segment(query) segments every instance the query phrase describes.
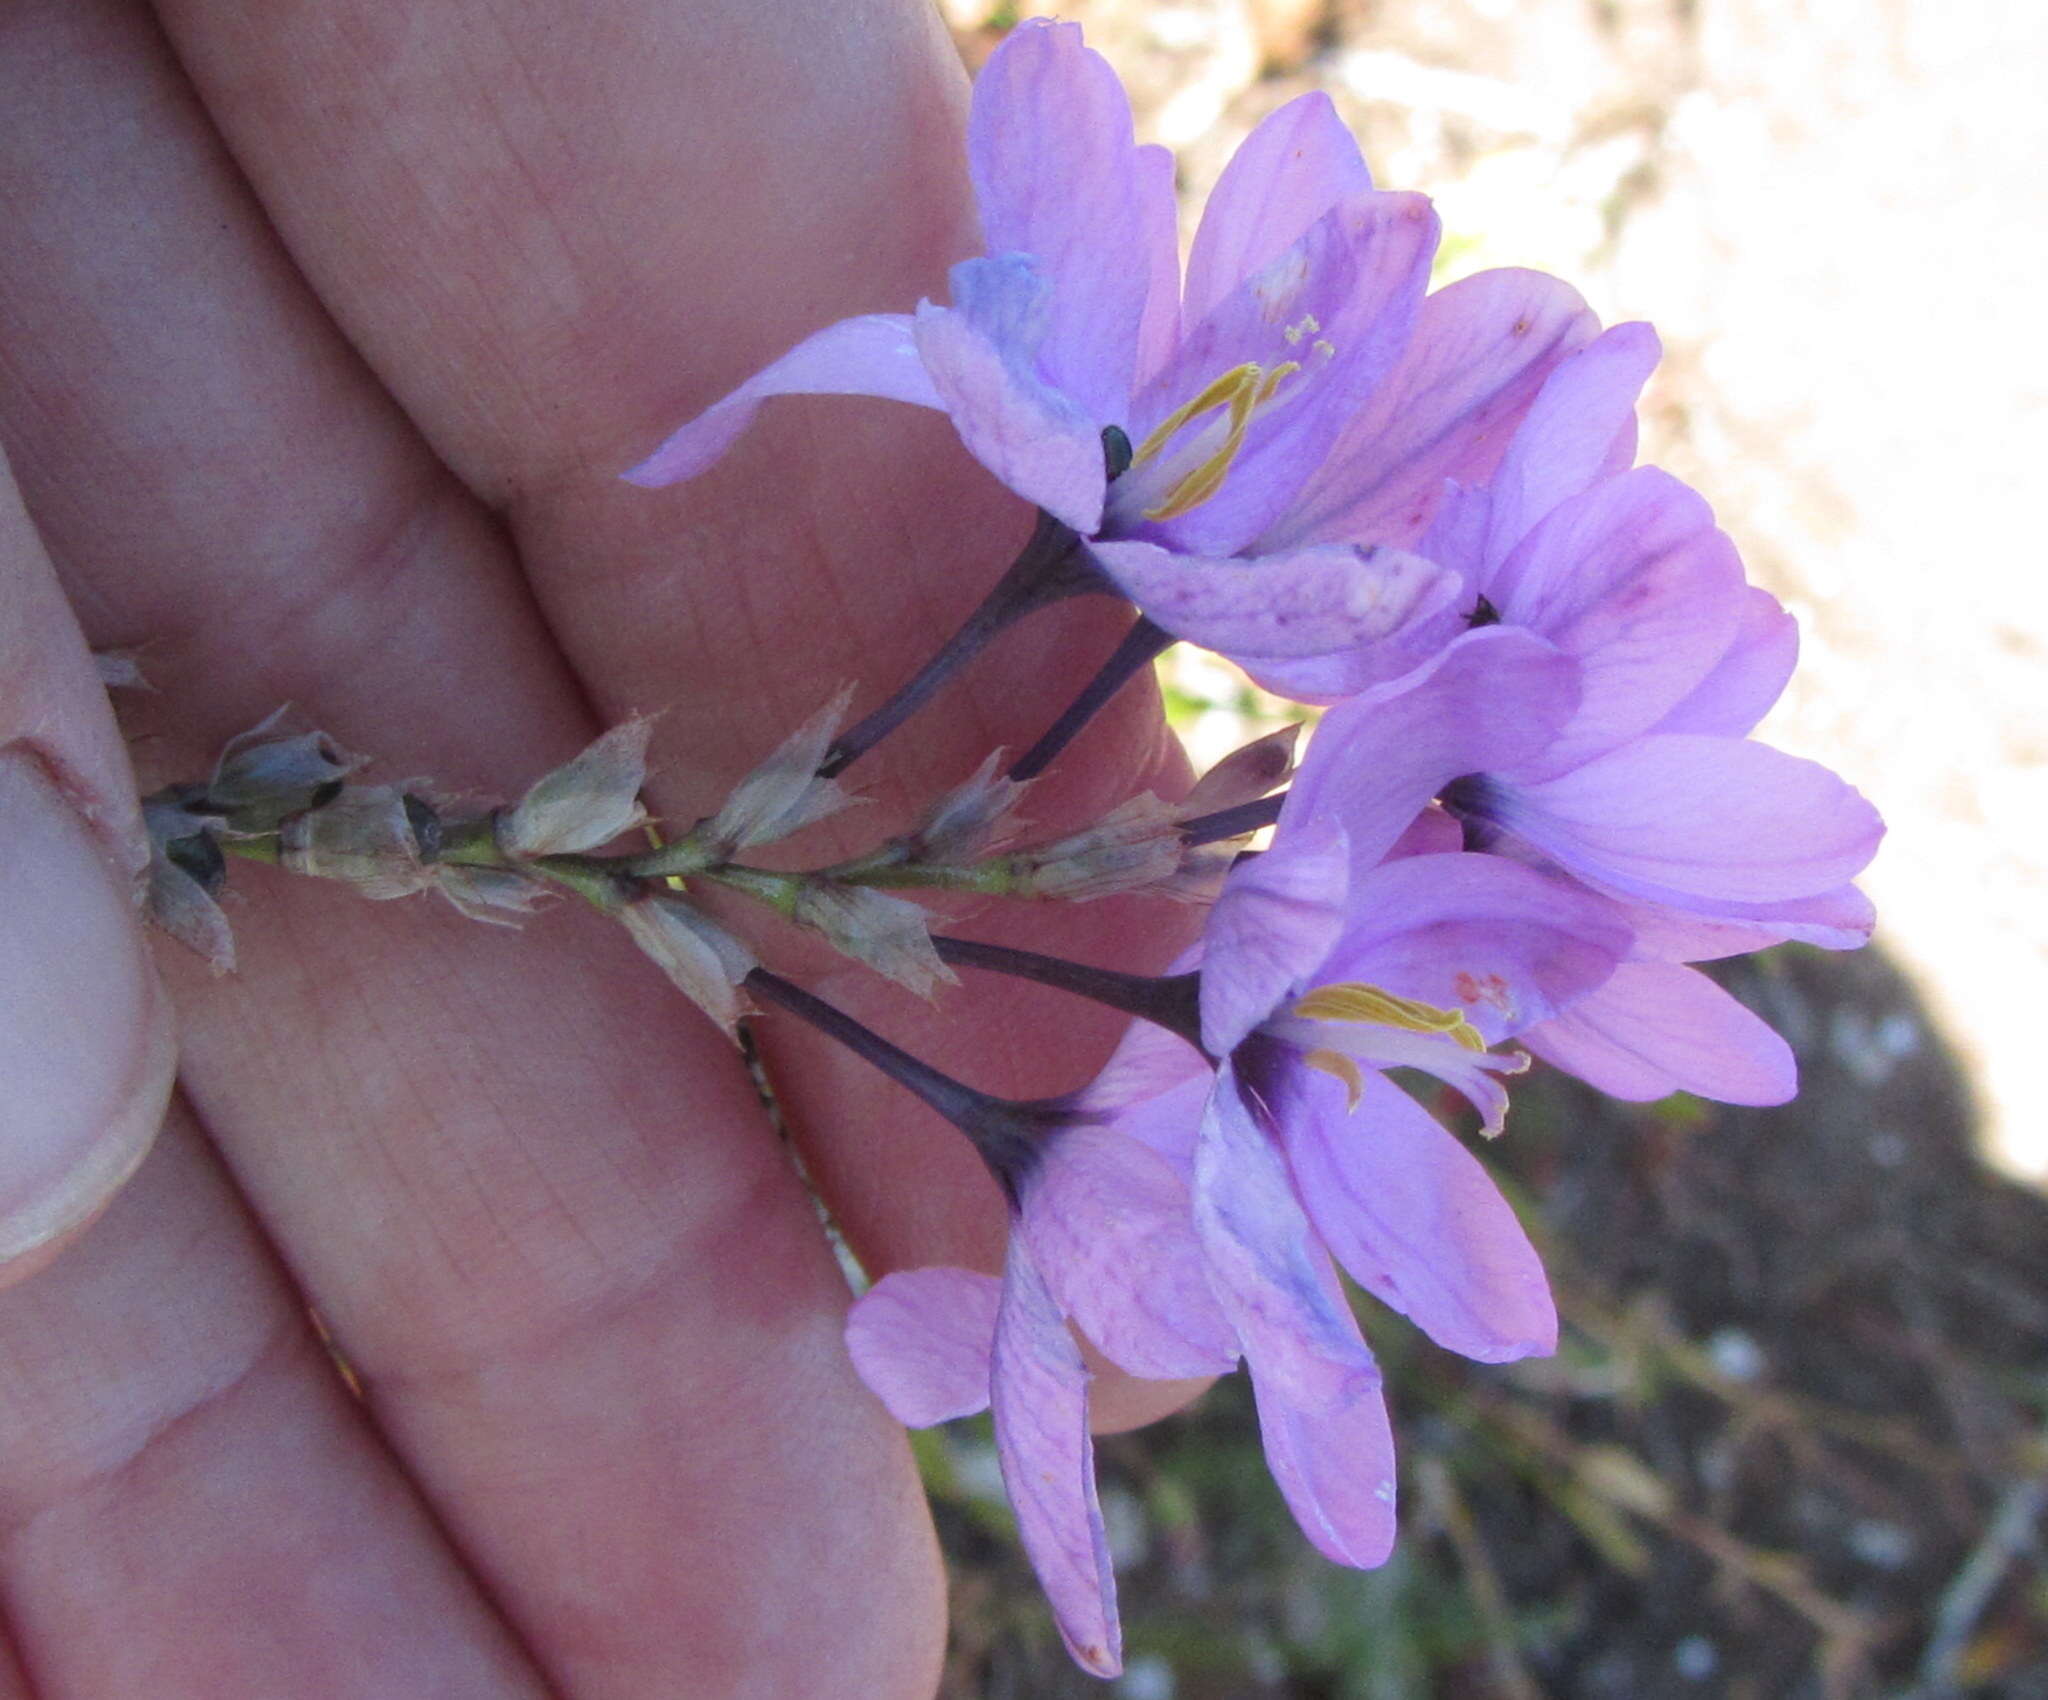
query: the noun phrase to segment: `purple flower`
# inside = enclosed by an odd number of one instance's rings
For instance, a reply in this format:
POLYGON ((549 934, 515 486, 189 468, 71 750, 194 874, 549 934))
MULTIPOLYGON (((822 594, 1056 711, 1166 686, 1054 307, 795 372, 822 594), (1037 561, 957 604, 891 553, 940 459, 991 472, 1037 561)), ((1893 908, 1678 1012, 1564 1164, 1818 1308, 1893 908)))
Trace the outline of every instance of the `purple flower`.
POLYGON ((1370 643, 1440 605, 1455 587, 1443 571, 1405 548, 1424 532, 1447 479, 1483 480, 1550 367, 1593 334, 1593 319, 1568 286, 1531 272, 1489 272, 1424 299, 1438 225, 1424 197, 1375 190, 1355 144, 1324 95, 1305 95, 1262 122, 1219 179, 1181 278, 1175 243, 1171 156, 1134 143, 1129 106, 1113 73, 1070 23, 1024 23, 992 56, 977 85, 967 140, 986 252, 953 268, 950 305, 845 320, 816 334, 679 430, 627 477, 654 486, 692 476, 717 460, 768 396, 797 393, 869 394, 946 410, 969 449, 1004 483, 1087 538, 1097 566, 1164 629, 1247 661, 1287 660, 1370 643), (1104 442, 1122 439, 1132 462, 1112 480, 1104 442))
POLYGON ((889 1274, 856 1303, 846 1325, 849 1350, 862 1377, 901 1422, 918 1427, 991 1408, 1004 1479, 1024 1543, 1070 1652, 1088 1671, 1107 1676, 1122 1668, 1115 1590, 1096 1492, 1087 1405, 1088 1372, 1066 1322, 1070 1318, 1111 1359, 1135 1375, 1166 1379, 1216 1374, 1235 1367, 1238 1344, 1211 1291, 1193 1231, 1186 1187, 1167 1162, 1137 1141, 1079 1120, 1050 1134, 1040 1155, 1014 1178, 1014 1214, 1006 1270, 1001 1280, 964 1269, 932 1268, 889 1274))

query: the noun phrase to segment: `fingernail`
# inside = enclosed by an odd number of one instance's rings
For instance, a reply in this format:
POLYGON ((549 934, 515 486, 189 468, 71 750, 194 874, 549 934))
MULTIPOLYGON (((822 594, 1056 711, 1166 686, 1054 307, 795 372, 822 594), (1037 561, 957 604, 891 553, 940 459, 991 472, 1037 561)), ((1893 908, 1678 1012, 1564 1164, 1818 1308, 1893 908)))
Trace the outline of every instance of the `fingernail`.
POLYGON ((141 934, 127 877, 61 796, 47 771, 29 750, 18 747, 0 752, 0 1267, 47 1244, 91 1217, 138 1165, 160 1122, 175 1068, 169 1013, 141 934))

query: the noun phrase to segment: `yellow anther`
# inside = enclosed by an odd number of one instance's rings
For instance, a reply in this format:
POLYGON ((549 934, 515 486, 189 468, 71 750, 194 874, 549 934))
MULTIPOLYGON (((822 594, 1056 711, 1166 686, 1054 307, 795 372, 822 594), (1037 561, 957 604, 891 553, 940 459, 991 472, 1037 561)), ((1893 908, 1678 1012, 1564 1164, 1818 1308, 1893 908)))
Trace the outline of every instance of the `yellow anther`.
POLYGON ((1305 1019, 1369 1023, 1414 1032, 1447 1036, 1469 1051, 1485 1052, 1486 1042, 1461 1011, 1443 1009, 1419 1000, 1403 997, 1365 983, 1337 983, 1313 989, 1295 1004, 1291 1013, 1305 1019))
POLYGON ((1214 380, 1189 401, 1177 409, 1145 438, 1133 457, 1133 466, 1141 465, 1156 457, 1177 431, 1193 419, 1220 406, 1234 404, 1241 394, 1257 384, 1262 369, 1256 363, 1247 363, 1231 369, 1214 380))
POLYGON ((1228 408, 1228 423, 1223 440, 1209 456, 1175 482, 1157 505, 1144 510, 1146 518, 1158 521, 1179 517, 1213 496, 1221 485, 1243 443, 1255 410, 1269 402, 1284 379, 1301 369, 1298 363, 1289 361, 1267 370, 1255 364, 1240 365, 1216 380, 1149 435, 1134 460, 1135 465, 1156 455, 1184 423, 1221 405, 1228 408))

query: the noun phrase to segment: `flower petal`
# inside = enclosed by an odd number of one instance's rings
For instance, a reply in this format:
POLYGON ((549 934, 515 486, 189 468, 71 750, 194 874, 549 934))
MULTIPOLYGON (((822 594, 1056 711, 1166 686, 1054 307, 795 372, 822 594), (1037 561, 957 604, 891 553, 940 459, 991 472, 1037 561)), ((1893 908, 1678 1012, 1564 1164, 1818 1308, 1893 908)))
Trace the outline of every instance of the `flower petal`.
POLYGON ((1284 823, 1311 816, 1339 822, 1350 839, 1354 870, 1361 875, 1376 865, 1428 802, 1454 778, 1529 761, 1547 744, 1577 705, 1577 665, 1542 640, 1524 632, 1495 627, 1474 631, 1456 641, 1425 669, 1351 699, 1326 713, 1291 784, 1280 819, 1284 823))
POLYGON ((1875 852, 1884 828, 1872 805, 1826 768, 1747 740, 1661 733, 1638 739, 1559 778, 1532 786, 1503 786, 1486 813, 1570 870, 1627 893, 1712 913, 1715 902, 1772 903, 1830 892, 1859 872, 1875 852))
POLYGON ((1523 420, 1490 482, 1490 527, 1484 555, 1496 564, 1564 500, 1590 487, 1603 473, 1614 469, 1617 440, 1634 448, 1634 403, 1662 352, 1652 327, 1639 322, 1612 327, 1555 368, 1523 420))
POLYGON ((1462 1011, 1489 1042, 1498 1042, 1559 1013, 1600 986, 1629 952, 1634 936, 1615 905, 1568 882, 1493 856, 1458 853, 1392 861, 1359 877, 1346 902, 1353 920, 1317 972, 1319 981, 1363 982, 1446 1009, 1462 1011))
POLYGON ((1322 654, 1368 645, 1433 610, 1455 589, 1454 581, 1433 563, 1398 551, 1328 545, 1281 555, 1244 559, 1191 557, 1148 542, 1092 542, 1089 552, 1118 587, 1153 621, 1178 637, 1244 662, 1322 654))
POLYGON ((1789 1101, 1797 1092, 1797 1064, 1786 1042, 1756 1015, 1699 972, 1670 964, 1625 964, 1607 985, 1559 1018, 1533 1029, 1523 1037, 1531 1051, 1615 1097, 1637 1102, 1681 1090, 1736 1105, 1774 1105, 1789 1101))
POLYGON ((1346 425, 1315 476, 1265 539, 1265 545, 1339 540, 1408 547, 1425 532, 1448 480, 1478 485, 1491 475, 1516 425, 1554 369, 1595 334, 1598 321, 1574 289, 1557 278, 1529 270, 1501 269, 1476 274, 1429 295, 1419 308, 1414 335, 1402 359, 1346 425))
POLYGON ((1737 737, 1746 736, 1778 700, 1795 669, 1799 646, 1798 624, 1768 592, 1754 586, 1748 588, 1735 637, 1711 672, 1656 725, 1657 732, 1684 732, 1737 737))
POLYGON ((1638 900, 1618 892, 1608 892, 1637 936, 1633 957, 1646 961, 1699 962, 1743 954, 1793 940, 1832 950, 1858 949, 1868 942, 1875 925, 1874 905, 1854 885, 1844 885, 1813 897, 1761 904, 1716 903, 1712 916, 1693 915, 1662 903, 1638 900))
POLYGON ((1313 1408, 1293 1404, 1269 1382, 1253 1379, 1265 1460, 1300 1528, 1319 1552, 1333 1562, 1356 1568, 1376 1568, 1390 1557, 1397 1533, 1395 1450, 1378 1370, 1355 1369, 1343 1377, 1335 1392, 1313 1408))
POLYGON ((961 263, 952 270, 953 307, 921 303, 914 321, 915 344, 933 385, 968 450, 1009 488, 1084 534, 1099 526, 1106 481, 1099 424, 1070 398, 1040 379, 1033 367, 1044 341, 1049 284, 1030 255, 1008 253, 961 263))
POLYGON ((994 1424, 1003 1477, 1022 1540, 1070 1653, 1086 1670, 1101 1676, 1116 1675, 1122 1666, 1114 1578, 1098 1503, 1087 1409, 1088 1374, 1079 1351, 1021 1239, 1012 1237, 996 1325, 992 1380, 994 1424))
POLYGON ((847 1347, 858 1374, 897 1420, 910 1427, 923 1427, 981 1412, 990 1402, 990 1368, 1002 1283, 997 1278, 960 1268, 935 1267, 891 1273, 855 1301, 844 1325, 847 1347))
POLYGON ((1079 25, 1034 19, 1019 25, 992 54, 976 79, 968 131, 968 152, 987 252, 1033 255, 1050 283, 1052 312, 1040 359, 1050 382, 1099 423, 1119 421, 1127 411, 1140 335, 1152 284, 1152 267, 1132 262, 1133 233, 1150 227, 1144 209, 1155 200, 1156 167, 1140 163, 1128 100, 1113 69, 1085 45, 1079 25))
POLYGON ((1671 476, 1648 466, 1602 482, 1556 506, 1483 587, 1507 623, 1535 630, 1581 662, 1582 697, 1578 711, 1527 777, 1561 773, 1651 728, 1714 668, 1737 634, 1747 597, 1741 562, 1703 500, 1671 476))
POLYGON ((1315 91, 1292 100, 1263 119, 1233 154, 1208 198, 1190 253, 1182 307, 1189 323, 1199 321, 1243 281, 1288 250, 1316 220, 1342 200, 1373 187, 1356 140, 1326 93, 1315 91))
POLYGON ((945 406, 918 356, 908 315, 871 315, 843 320, 812 335, 669 436, 649 457, 622 475, 627 482, 649 488, 665 486, 697 476, 717 461, 749 424, 762 401, 775 395, 822 394, 873 396, 934 408, 945 406))
POLYGON ((1345 926, 1350 852, 1341 828, 1311 820, 1275 840, 1273 849, 1235 865, 1212 909, 1204 935, 1205 948, 1200 995, 1203 1044, 1212 1056, 1224 1057, 1326 958, 1345 926))
MULTIPOLYGON (((1159 534, 1190 555, 1226 556, 1240 552, 1288 510, 1352 416, 1396 364, 1411 335, 1440 231, 1425 196, 1370 191, 1342 201, 1310 226, 1301 239, 1233 290, 1202 321, 1184 326, 1181 346, 1133 405, 1133 436, 1140 438, 1220 375, 1248 362, 1270 372, 1292 361, 1301 368, 1281 380, 1272 400, 1254 415, 1229 472, 1213 496, 1159 527, 1159 534)), ((1145 480, 1135 477, 1125 503, 1148 501, 1145 480)))
POLYGON ((1101 1128, 1073 1127, 1059 1134, 1028 1181, 1021 1229, 1057 1303, 1109 1359, 1133 1375, 1159 1380, 1225 1373, 1237 1363, 1236 1338, 1209 1287, 1193 1228, 1188 1188, 1164 1159, 1134 1139, 1101 1128))
POLYGON ((1344 1087, 1326 1075, 1292 1070, 1292 1101, 1281 1118, 1289 1162, 1314 1225, 1358 1285, 1410 1318, 1440 1345, 1480 1362, 1501 1362, 1555 1351, 1558 1319, 1539 1258, 1516 1217, 1481 1163, 1409 1095, 1379 1074, 1365 1073, 1358 1109, 1347 1111, 1344 1087))

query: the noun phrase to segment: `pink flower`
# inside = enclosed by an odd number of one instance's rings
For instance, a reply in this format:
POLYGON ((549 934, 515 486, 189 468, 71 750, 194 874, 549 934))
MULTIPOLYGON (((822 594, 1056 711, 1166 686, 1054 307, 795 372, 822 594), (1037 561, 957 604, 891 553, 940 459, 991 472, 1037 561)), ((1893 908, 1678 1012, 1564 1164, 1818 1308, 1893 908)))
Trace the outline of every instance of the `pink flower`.
POLYGON ((627 477, 654 486, 693 476, 721 456, 767 397, 796 393, 874 395, 947 411, 968 448, 1003 482, 1087 539, 1094 564, 1163 629, 1256 665, 1368 644, 1443 605, 1455 583, 1408 547, 1425 530, 1446 478, 1482 479, 1549 368, 1593 333, 1593 319, 1568 286, 1531 272, 1490 272, 1424 298, 1438 226, 1425 197, 1375 190, 1355 144, 1324 95, 1305 95, 1262 122, 1218 180, 1182 277, 1177 257, 1171 156, 1134 142, 1129 106, 1114 74, 1071 24, 1034 20, 1019 27, 991 57, 975 89, 968 150, 987 252, 953 268, 951 304, 843 320, 808 339, 676 432, 627 477))

